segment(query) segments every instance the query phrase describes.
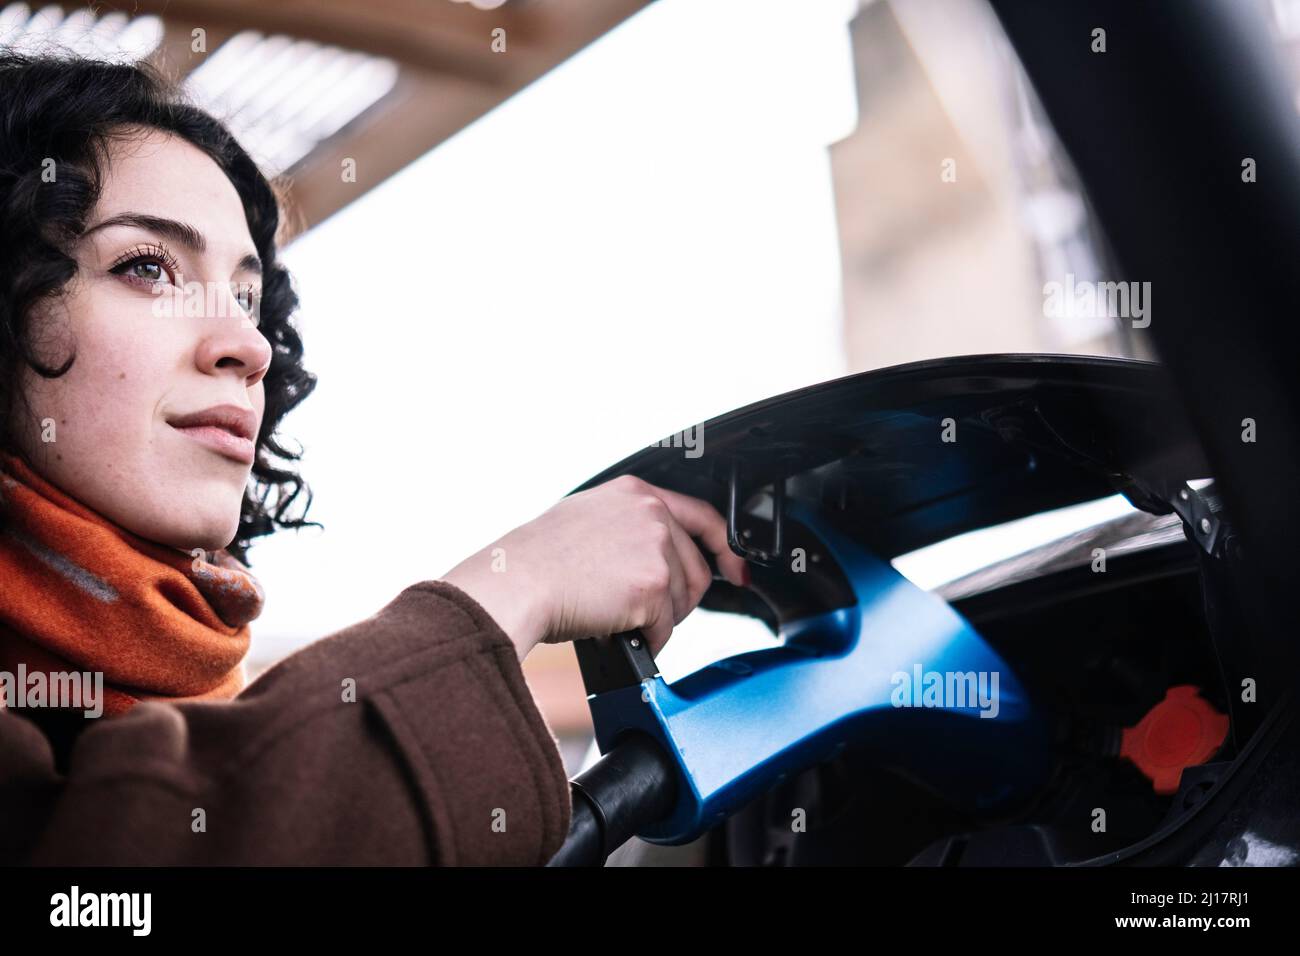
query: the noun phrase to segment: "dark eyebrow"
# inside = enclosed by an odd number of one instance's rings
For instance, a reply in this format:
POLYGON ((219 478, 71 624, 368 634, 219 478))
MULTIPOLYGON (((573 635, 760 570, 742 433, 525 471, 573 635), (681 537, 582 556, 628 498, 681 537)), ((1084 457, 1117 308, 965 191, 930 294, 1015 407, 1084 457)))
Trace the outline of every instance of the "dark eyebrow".
MULTIPOLYGON (((191 225, 180 221, 146 214, 126 212, 112 216, 87 229, 82 236, 86 236, 103 228, 122 225, 136 227, 151 231, 177 242, 197 254, 203 254, 207 248, 203 234, 191 225)), ((246 253, 239 261, 236 269, 250 271, 261 274, 262 266, 260 258, 252 253, 246 253)))

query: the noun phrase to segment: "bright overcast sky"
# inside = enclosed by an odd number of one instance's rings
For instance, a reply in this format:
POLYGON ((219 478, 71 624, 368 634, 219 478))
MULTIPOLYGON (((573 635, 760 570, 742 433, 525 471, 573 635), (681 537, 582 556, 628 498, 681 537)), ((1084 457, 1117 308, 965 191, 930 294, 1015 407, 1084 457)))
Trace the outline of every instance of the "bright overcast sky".
POLYGON ((827 145, 851 131, 856 117, 847 22, 856 5, 850 0, 661 0, 290 246, 284 257, 297 278, 307 364, 321 384, 281 429, 306 447, 302 469, 316 496, 309 516, 327 527, 279 534, 255 544, 249 558, 268 591, 267 609, 253 627, 255 661, 277 656, 372 614, 411 583, 439 577, 464 557, 540 513, 589 476, 659 438, 750 401, 844 374, 839 263, 827 145))

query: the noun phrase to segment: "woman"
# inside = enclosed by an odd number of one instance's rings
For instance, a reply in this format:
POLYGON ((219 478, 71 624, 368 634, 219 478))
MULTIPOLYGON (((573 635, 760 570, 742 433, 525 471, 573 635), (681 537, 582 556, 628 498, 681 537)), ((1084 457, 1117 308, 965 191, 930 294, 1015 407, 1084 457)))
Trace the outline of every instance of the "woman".
POLYGON ((146 67, 0 52, 0 645, 0 697, 14 712, 0 712, 0 860, 45 863, 543 863, 557 850, 569 827, 569 792, 558 750, 522 679, 520 663, 534 645, 641 628, 655 653, 703 595, 712 575, 693 537, 716 555, 720 572, 738 586, 748 581, 744 563, 727 549, 723 520, 712 505, 628 478, 570 497, 435 579, 415 582, 378 613, 284 660, 247 688, 243 662, 264 594, 245 561, 254 538, 308 523, 289 511, 308 491, 274 434, 282 417, 313 391, 292 319, 297 300, 275 247, 280 215, 274 190, 223 126, 190 104, 146 67), (88 700, 67 697, 76 687, 95 697, 89 674, 102 681, 102 718, 87 720, 88 700))

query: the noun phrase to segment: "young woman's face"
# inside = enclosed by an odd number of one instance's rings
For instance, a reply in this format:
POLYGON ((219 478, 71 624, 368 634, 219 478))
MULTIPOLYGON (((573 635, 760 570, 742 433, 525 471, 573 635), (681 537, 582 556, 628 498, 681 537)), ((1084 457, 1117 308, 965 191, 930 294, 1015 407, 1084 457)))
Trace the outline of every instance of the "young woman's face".
POLYGON ((73 254, 80 268, 62 297, 32 318, 39 356, 57 368, 76 348, 76 360, 64 376, 48 380, 25 368, 23 385, 33 417, 19 423, 20 442, 33 466, 51 483, 107 518, 142 537, 185 550, 225 548, 237 533, 243 494, 251 469, 251 455, 264 410, 264 378, 273 352, 256 325, 255 295, 260 294, 261 271, 237 190, 213 160, 189 142, 157 131, 141 132, 136 138, 113 146, 101 197, 73 254), (252 441, 239 440, 224 427, 178 429, 168 422, 218 406, 232 406, 252 424, 252 441))

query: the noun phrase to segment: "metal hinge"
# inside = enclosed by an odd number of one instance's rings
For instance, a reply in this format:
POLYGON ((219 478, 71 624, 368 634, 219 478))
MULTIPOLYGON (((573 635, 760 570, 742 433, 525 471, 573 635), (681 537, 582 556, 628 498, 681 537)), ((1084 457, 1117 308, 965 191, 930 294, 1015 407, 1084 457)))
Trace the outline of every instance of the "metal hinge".
POLYGON ((1223 523, 1213 512, 1206 497, 1186 483, 1181 483, 1167 499, 1168 503, 1179 516, 1190 531, 1190 537, 1196 543, 1209 555, 1213 555, 1223 523))

